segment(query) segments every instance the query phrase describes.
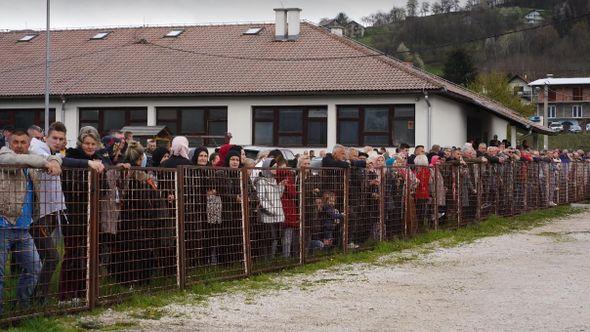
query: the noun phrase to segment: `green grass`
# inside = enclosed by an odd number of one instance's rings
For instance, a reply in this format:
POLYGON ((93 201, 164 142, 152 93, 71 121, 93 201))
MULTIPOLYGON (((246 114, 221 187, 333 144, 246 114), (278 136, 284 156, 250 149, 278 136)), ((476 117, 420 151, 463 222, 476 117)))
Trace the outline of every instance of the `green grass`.
MULTIPOLYGON (((262 291, 287 289, 291 287, 281 277, 310 274, 320 270, 336 268, 344 264, 364 263, 377 265, 402 263, 416 259, 422 254, 430 252, 434 247, 452 247, 471 242, 484 237, 497 236, 540 226, 553 219, 568 216, 585 210, 564 205, 553 208, 536 211, 513 217, 504 217, 492 216, 481 222, 454 230, 433 230, 409 239, 378 243, 372 250, 349 253, 340 253, 316 262, 283 270, 278 272, 258 274, 243 279, 226 281, 212 281, 189 286, 184 290, 175 290, 150 294, 135 294, 123 302, 110 307, 115 311, 127 311, 132 318, 158 320, 166 314, 161 308, 171 303, 182 304, 206 304, 207 299, 216 294, 236 292, 245 292, 247 296, 246 304, 255 304, 255 295, 262 291)), ((120 322, 107 326, 102 326, 93 318, 104 312, 106 308, 99 308, 91 312, 62 317, 26 319, 17 327, 9 329, 9 331, 67 331, 112 330, 134 327, 137 323, 133 321, 120 322)), ((318 283, 308 284, 304 282, 301 287, 310 287, 318 283)), ((540 233, 541 236, 554 236, 548 234, 540 233)))

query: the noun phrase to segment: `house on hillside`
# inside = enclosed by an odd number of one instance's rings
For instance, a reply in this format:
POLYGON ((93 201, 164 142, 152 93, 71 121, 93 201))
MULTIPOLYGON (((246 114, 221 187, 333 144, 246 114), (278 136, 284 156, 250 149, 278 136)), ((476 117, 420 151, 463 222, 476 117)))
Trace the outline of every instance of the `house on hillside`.
POLYGON ((365 27, 357 22, 353 20, 349 21, 346 25, 342 25, 334 19, 323 19, 318 25, 336 34, 345 36, 354 39, 358 39, 363 37, 365 32, 365 27))
POLYGON ((544 20, 541 10, 531 10, 531 11, 527 13, 524 17, 525 20, 527 24, 534 25, 542 23, 544 20))
MULTIPOLYGON (((217 138, 230 131, 235 144, 290 147, 297 151, 330 147, 337 143, 358 147, 366 145, 393 147, 401 143, 430 145, 459 146, 470 137, 488 141, 494 134, 506 139, 509 124, 514 138, 517 130, 526 133, 549 133, 546 129, 521 117, 512 110, 462 87, 410 66, 347 38, 340 37, 318 26, 300 21, 298 9, 275 9, 276 23, 64 30, 52 31, 51 96, 51 120, 63 120, 69 129, 67 138, 69 145, 75 144, 78 127, 93 125, 103 134, 127 126, 165 126, 174 135, 188 135, 192 146, 203 144, 213 147, 221 143, 217 138)), ((41 31, 11 31, 0 33, 0 128, 6 125, 25 126, 42 123, 44 83, 44 55, 45 33, 41 31)))
POLYGON ((529 84, 532 88, 536 87, 540 88, 537 99, 537 108, 538 114, 543 114, 545 101, 544 90, 546 85, 548 89, 548 118, 549 122, 556 121, 567 121, 570 123, 578 123, 583 129, 590 121, 590 77, 580 77, 576 78, 545 78, 534 81, 529 84))
POLYGON ((516 96, 520 97, 522 102, 525 104, 530 104, 533 96, 532 89, 527 79, 527 75, 517 75, 512 76, 508 82, 510 90, 516 96))

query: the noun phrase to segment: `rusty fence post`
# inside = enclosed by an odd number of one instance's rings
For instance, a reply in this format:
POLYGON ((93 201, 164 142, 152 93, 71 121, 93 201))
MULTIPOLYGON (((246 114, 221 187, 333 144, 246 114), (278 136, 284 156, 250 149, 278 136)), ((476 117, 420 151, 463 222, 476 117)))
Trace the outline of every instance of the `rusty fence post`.
POLYGON ((249 207, 248 170, 245 168, 241 168, 240 171, 241 172, 240 181, 242 203, 242 207, 241 211, 242 215, 243 241, 244 263, 244 271, 246 275, 250 275, 252 272, 251 242, 250 239, 250 211, 249 207))
POLYGON ((435 164, 432 171, 434 175, 434 179, 433 184, 434 182, 433 199, 433 207, 434 225, 434 229, 438 231, 439 218, 438 213, 439 215, 438 208, 438 176, 439 172, 438 165, 435 164))
POLYGON ((501 164, 497 164, 494 171, 495 180, 496 182, 494 196, 494 212, 496 216, 499 216, 499 197, 500 187, 502 183, 502 178, 500 175, 500 170, 501 164))
POLYGON ((477 170, 477 172, 474 172, 475 185, 476 195, 476 220, 479 221, 482 219, 481 216, 482 193, 483 188, 482 185, 482 164, 480 163, 476 163, 478 164, 474 164, 474 170, 477 170))
POLYGON ((383 242, 385 237, 384 232, 385 234, 385 201, 384 203, 385 197, 385 165, 380 170, 380 180, 381 178, 379 189, 379 242, 383 242))
MULTIPOLYGON (((350 168, 344 169, 344 175, 343 180, 344 178, 343 203, 343 209, 345 212, 342 230, 342 241, 343 251, 345 254, 348 250, 348 244, 349 222, 350 209, 349 204, 349 190, 350 172, 350 168)), ((336 171, 341 172, 341 169, 336 171)))
POLYGON ((460 167, 462 166, 453 166, 452 171, 453 169, 453 177, 455 178, 456 186, 456 202, 457 224, 458 229, 461 225, 462 213, 461 186, 461 182, 460 167))
POLYGON ((306 232, 305 228, 306 226, 306 208, 305 204, 306 200, 305 183, 306 178, 307 170, 306 168, 301 168, 298 170, 299 174, 299 214, 300 218, 299 229, 299 256, 301 265, 305 264, 306 260, 306 252, 307 250, 305 244, 306 244, 305 240, 306 232))
POLYGON ((404 204, 404 236, 405 238, 409 238, 409 234, 408 230, 410 222, 410 210, 409 206, 410 200, 410 181, 409 172, 411 171, 409 167, 408 166, 404 166, 405 170, 405 174, 404 187, 402 190, 404 191, 404 195, 403 193, 405 203, 404 204))
POLYGON ((180 166, 174 171, 175 178, 176 216, 176 227, 177 251, 176 255, 177 261, 177 284, 180 289, 184 289, 186 285, 186 255, 185 232, 185 209, 184 211, 185 203, 185 175, 184 173, 187 168, 180 166))
POLYGON ((95 308, 99 297, 99 249, 99 198, 100 190, 98 173, 91 169, 88 173, 88 186, 89 204, 87 248, 88 261, 87 272, 87 304, 90 310, 91 309, 95 308))

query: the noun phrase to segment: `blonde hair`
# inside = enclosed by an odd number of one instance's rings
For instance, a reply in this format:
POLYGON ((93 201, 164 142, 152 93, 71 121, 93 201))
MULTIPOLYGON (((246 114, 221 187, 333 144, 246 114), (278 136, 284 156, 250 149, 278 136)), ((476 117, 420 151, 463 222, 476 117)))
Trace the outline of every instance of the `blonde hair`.
POLYGON ((79 134, 77 140, 77 147, 81 147, 83 143, 84 140, 88 137, 92 138, 99 146, 101 143, 100 136, 98 132, 94 127, 90 126, 85 126, 80 129, 79 134))
POLYGON ((125 160, 133 165, 135 164, 143 158, 144 150, 143 146, 138 142, 136 141, 130 141, 125 152, 125 157, 124 155, 125 160))

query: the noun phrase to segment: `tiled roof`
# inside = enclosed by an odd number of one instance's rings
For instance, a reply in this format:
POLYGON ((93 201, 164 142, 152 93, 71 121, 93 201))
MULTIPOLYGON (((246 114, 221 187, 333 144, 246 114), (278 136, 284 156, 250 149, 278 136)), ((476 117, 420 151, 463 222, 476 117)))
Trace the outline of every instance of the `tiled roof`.
MULTIPOLYGON (((185 30, 178 38, 163 37, 174 27, 149 27, 102 29, 58 30, 51 32, 51 94, 71 96, 129 95, 251 95, 290 94, 297 95, 339 93, 385 93, 430 91, 434 93, 447 91, 460 95, 501 115, 525 125, 529 123, 511 110, 433 75, 423 72, 353 41, 330 33, 324 29, 308 23, 302 23, 300 39, 293 42, 280 42, 274 41, 274 24, 250 24, 191 26, 177 27, 185 30), (257 35, 243 35, 245 31, 254 26, 265 28, 257 35), (112 31, 104 40, 89 40, 92 36, 103 31, 112 31)), ((44 94, 44 61, 45 33, 41 32, 29 42, 18 42, 19 38, 32 31, 11 31, 0 33, 0 97, 35 97, 44 94)))

